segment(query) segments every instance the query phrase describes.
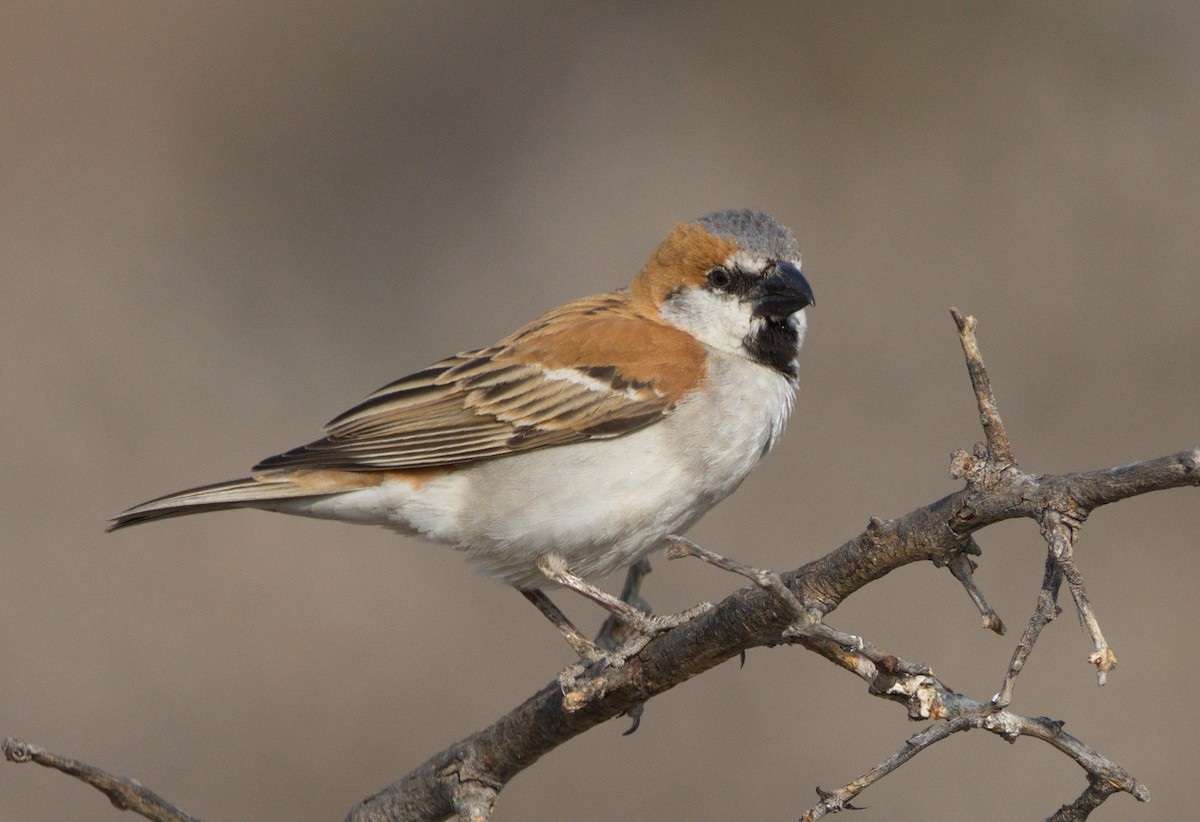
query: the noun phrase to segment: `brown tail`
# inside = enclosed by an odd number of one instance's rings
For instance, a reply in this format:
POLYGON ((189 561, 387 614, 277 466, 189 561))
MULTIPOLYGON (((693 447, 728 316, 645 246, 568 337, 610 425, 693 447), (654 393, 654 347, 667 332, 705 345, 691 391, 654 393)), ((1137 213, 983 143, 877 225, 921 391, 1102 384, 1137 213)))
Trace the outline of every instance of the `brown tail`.
POLYGON ((153 520, 204 512, 244 507, 253 507, 255 502, 309 496, 320 496, 310 487, 304 487, 284 477, 258 479, 247 477, 198 487, 160 497, 133 507, 114 517, 106 530, 110 532, 128 526, 153 520))

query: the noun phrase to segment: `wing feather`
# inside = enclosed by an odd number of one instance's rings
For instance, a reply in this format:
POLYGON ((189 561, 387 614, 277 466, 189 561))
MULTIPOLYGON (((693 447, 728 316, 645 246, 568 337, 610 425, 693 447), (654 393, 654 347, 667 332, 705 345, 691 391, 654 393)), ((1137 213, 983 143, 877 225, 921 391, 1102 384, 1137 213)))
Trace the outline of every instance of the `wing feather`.
POLYGON ((254 470, 300 468, 355 470, 388 470, 458 465, 581 440, 621 436, 662 419, 704 378, 704 350, 692 337, 654 317, 644 317, 632 307, 626 292, 614 292, 577 301, 550 313, 493 347, 460 353, 382 387, 326 425, 326 437, 258 463, 254 470))

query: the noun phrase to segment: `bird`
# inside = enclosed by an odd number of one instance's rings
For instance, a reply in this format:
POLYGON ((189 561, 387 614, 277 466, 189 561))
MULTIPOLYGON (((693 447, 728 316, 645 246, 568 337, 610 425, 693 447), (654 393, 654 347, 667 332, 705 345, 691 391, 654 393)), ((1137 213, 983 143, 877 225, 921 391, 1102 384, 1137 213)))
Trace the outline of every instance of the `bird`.
POLYGON ((107 530, 193 513, 243 508, 380 526, 459 549, 485 574, 517 589, 553 622, 582 659, 605 656, 551 601, 545 591, 567 587, 595 601, 638 632, 651 636, 678 625, 667 616, 651 617, 588 581, 641 561, 732 493, 778 441, 792 410, 798 385, 798 355, 807 327, 804 309, 815 303, 794 234, 759 210, 721 210, 673 227, 627 287, 572 301, 543 315, 491 346, 455 354, 378 389, 327 424, 322 438, 258 462, 244 478, 195 487, 138 504, 111 519, 107 530))

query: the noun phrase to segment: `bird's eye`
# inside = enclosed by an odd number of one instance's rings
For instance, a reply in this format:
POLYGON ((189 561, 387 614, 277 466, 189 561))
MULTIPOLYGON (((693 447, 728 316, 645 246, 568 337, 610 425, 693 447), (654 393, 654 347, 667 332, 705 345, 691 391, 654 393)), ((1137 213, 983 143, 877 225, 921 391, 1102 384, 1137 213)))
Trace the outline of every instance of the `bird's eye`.
POLYGON ((729 287, 732 281, 732 277, 729 271, 725 268, 721 266, 716 266, 708 271, 707 275, 707 279, 710 285, 716 289, 723 290, 729 287))

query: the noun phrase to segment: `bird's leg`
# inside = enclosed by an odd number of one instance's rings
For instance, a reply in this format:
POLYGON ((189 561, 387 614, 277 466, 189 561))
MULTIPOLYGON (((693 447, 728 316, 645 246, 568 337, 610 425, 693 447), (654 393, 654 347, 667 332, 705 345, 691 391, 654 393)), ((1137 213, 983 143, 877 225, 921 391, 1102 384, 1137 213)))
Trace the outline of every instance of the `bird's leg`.
MULTIPOLYGON (((644 577, 652 571, 648 558, 642 558, 629 567, 619 598, 623 601, 646 613, 652 613, 651 606, 639 595, 644 577)), ((628 640, 634 631, 614 614, 609 613, 594 640, 598 647, 607 650, 615 649, 628 640)))
MULTIPOLYGON (((602 666, 621 667, 643 649, 653 637, 679 625, 712 608, 711 603, 706 603, 674 616, 652 616, 624 600, 602 591, 568 570, 564 558, 551 554, 538 559, 537 566, 549 580, 577 592, 608 610, 611 615, 637 633, 609 651, 583 637, 566 616, 538 589, 522 592, 560 631, 582 660, 559 674, 559 683, 564 695, 564 706, 569 711, 579 710, 600 692, 580 687, 580 678, 591 665, 598 663, 602 666)), ((613 640, 607 623, 597 640, 613 640)), ((625 590, 628 598, 638 602, 636 585, 625 590)), ((640 710, 635 707, 631 715, 640 716, 640 710)), ((642 573, 649 571, 648 562, 642 573)), ((594 679, 599 684, 604 679, 594 679)), ((637 727, 636 719, 632 730, 637 727)))
POLYGON ((606 654, 596 644, 580 633, 570 620, 549 598, 541 589, 521 590, 522 595, 536 607, 548 619, 554 624, 578 656, 583 660, 596 661, 606 658, 606 654))
POLYGON ((607 610, 627 625, 647 637, 653 637, 687 622, 712 608, 711 603, 706 603, 673 615, 650 615, 587 582, 580 577, 569 571, 564 560, 555 553, 539 557, 537 563, 538 567, 546 577, 557 584, 570 589, 589 599, 607 610))

